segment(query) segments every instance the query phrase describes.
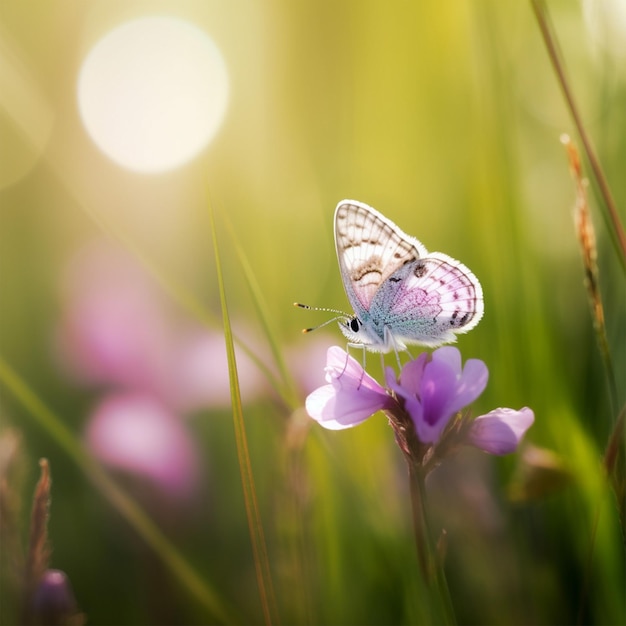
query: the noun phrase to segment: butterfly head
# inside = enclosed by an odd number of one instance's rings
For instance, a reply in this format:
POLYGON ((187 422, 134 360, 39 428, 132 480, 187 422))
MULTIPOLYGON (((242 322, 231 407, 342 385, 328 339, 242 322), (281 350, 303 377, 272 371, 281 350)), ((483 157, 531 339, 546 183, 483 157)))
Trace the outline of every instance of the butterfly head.
POLYGON ((364 343, 363 330, 363 323, 357 315, 350 316, 346 316, 338 320, 338 324, 342 332, 351 343, 361 344, 364 343))

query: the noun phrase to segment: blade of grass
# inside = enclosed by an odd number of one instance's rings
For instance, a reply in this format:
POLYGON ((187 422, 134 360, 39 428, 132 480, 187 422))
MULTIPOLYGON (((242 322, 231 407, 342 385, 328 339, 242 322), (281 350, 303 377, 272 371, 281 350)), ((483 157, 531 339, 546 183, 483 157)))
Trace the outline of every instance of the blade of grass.
POLYGON ((604 464, 616 497, 616 503, 618 510, 622 531, 622 539, 626 545, 626 440, 625 436, 626 430, 626 406, 624 406, 619 415, 609 438, 604 457, 604 464))
MULTIPOLYGON (((303 436, 294 436, 295 432, 302 429, 297 409, 301 404, 293 378, 288 369, 273 326, 264 295, 245 252, 239 241, 231 222, 224 216, 231 241, 252 296, 256 312, 272 352, 283 388, 277 390, 291 414, 285 435, 286 463, 288 468, 285 473, 287 488, 282 501, 282 523, 300 529, 304 528, 305 506, 300 495, 299 480, 304 471, 303 467, 302 448, 304 441, 303 436)), ((310 593, 310 586, 307 582, 308 568, 306 564, 310 545, 304 533, 298 532, 294 534, 288 533, 291 540, 289 544, 289 561, 293 577, 289 584, 295 582, 290 598, 291 606, 297 607, 298 615, 295 619, 299 623, 313 623, 310 593)))
POLYGON ((34 392, 1 356, 0 359, 0 379, 37 422, 56 442, 76 464, 84 474, 113 507, 164 562, 172 574, 181 584, 214 618, 217 622, 226 624, 240 622, 233 611, 219 598, 217 592, 207 584, 165 536, 133 498, 126 493, 86 451, 74 435, 54 412, 46 406, 34 392))
POLYGON ((270 346, 274 360, 278 368, 281 380, 283 384, 278 390, 288 407, 293 410, 299 406, 297 393, 287 367, 274 330, 271 324, 267 306, 261 289, 246 255, 237 238, 231 223, 226 221, 230 237, 252 296, 255 309, 260 320, 266 337, 270 346))
POLYGON ((613 227, 609 231, 618 251, 618 256, 622 265, 622 269, 626 270, 626 235, 607 181, 592 144, 591 140, 588 135, 569 83, 553 26, 550 21, 548 11, 544 0, 530 0, 545 44, 568 108, 572 117, 587 156, 607 212, 609 220, 613 227))
POLYGON ((228 364, 234 427, 238 460, 241 474, 245 504, 258 584, 265 624, 278 623, 278 616, 266 544, 256 494, 243 415, 233 338, 228 310, 213 209, 211 203, 208 202, 215 256, 216 268, 222 313, 228 364))

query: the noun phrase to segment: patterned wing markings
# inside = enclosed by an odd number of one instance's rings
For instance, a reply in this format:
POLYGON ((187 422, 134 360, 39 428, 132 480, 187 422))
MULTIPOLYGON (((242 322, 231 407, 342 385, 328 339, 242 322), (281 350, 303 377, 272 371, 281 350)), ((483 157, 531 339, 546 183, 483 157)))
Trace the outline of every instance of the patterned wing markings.
POLYGON ((416 343, 432 347, 457 340, 455 333, 464 333, 474 327, 483 316, 483 298, 480 284, 472 272, 461 263, 442 253, 428 253, 420 242, 402 232, 395 224, 367 205, 348 199, 338 204, 335 214, 335 238, 340 269, 346 292, 356 316, 339 327, 351 342, 363 345, 370 350, 383 352, 405 348, 407 343, 416 343))
POLYGON ((350 201, 338 204, 335 214, 335 239, 338 258, 342 275, 349 278, 351 290, 348 297, 355 310, 361 307, 368 310, 378 288, 400 267, 420 257, 425 250, 419 242, 408 237, 388 220, 366 205, 350 201))

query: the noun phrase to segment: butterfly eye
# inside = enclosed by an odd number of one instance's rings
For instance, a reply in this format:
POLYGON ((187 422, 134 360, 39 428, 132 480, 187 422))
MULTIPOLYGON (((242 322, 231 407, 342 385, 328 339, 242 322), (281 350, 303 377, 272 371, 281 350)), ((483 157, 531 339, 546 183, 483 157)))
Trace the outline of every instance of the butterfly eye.
POLYGON ((361 323, 356 316, 350 320, 349 325, 350 329, 354 332, 358 332, 360 329, 361 323))

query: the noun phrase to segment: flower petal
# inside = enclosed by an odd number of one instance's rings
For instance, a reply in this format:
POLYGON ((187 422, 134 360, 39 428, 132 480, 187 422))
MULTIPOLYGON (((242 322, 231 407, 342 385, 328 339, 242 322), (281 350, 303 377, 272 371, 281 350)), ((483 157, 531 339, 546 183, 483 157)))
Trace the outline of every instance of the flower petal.
POLYGON ((330 383, 315 390, 306 398, 306 409, 310 416, 326 428, 335 430, 347 428, 357 425, 381 409, 391 407, 394 401, 377 381, 367 374, 358 362, 339 347, 333 346, 327 352, 326 380, 330 383))
POLYGON ((432 360, 425 369, 421 384, 420 396, 425 409, 425 419, 432 424, 438 421, 440 415, 446 408, 455 392, 456 382, 456 377, 454 373, 447 364, 432 360))
POLYGON ((491 454, 502 455, 515 451, 525 433, 534 421, 534 412, 529 408, 525 407, 519 410, 504 408, 495 409, 487 414, 476 418, 472 424, 469 434, 469 443, 491 454))
POLYGON ((438 440, 445 427, 455 411, 450 407, 455 397, 455 390, 457 382, 456 374, 447 362, 432 359, 425 367, 421 383, 419 402, 415 403, 407 400, 405 407, 409 412, 414 422, 418 436, 423 443, 432 443, 438 440))
POLYGON ((375 379, 365 372, 361 364, 344 350, 337 346, 333 346, 328 349, 327 355, 326 376, 327 382, 331 383, 340 379, 343 386, 365 387, 377 392, 386 394, 385 390, 375 379))
POLYGON ((465 364, 461 374, 457 381, 454 393, 450 397, 450 401, 448 409, 452 415, 476 400, 483 393, 488 381, 488 369, 484 362, 478 359, 468 359, 465 364))
POLYGON ((325 428, 332 430, 339 430, 356 426, 370 417, 379 410, 390 406, 391 398, 363 387, 359 390, 349 391, 345 389, 338 389, 333 385, 325 385, 312 392, 306 399, 306 409, 309 415, 325 428))
POLYGON ((350 376, 359 376, 364 371, 361 365, 343 349, 338 346, 331 346, 327 351, 326 369, 333 368, 337 369, 341 372, 348 372, 350 376))
POLYGON ((424 370, 427 364, 430 360, 430 356, 428 352, 423 352, 415 359, 406 363, 402 369, 400 376, 400 382, 401 388, 395 390, 404 397, 408 395, 415 397, 419 392, 424 370))
POLYGON ((460 351, 455 346, 445 346, 435 350, 432 354, 432 359, 446 364, 456 375, 460 377, 462 372, 462 360, 460 351))

